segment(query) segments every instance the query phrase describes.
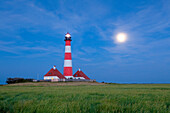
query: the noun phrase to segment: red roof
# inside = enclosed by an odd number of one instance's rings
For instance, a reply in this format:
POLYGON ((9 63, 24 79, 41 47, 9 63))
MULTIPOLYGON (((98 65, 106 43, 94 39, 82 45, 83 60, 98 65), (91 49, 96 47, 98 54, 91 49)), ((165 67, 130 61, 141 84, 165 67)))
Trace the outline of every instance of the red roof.
POLYGON ((91 79, 83 73, 83 72, 78 70, 73 76, 74 77, 84 77, 86 79, 91 79))
POLYGON ((48 73, 44 75, 44 77, 47 76, 56 76, 60 79, 67 79, 56 69, 51 68, 51 69, 48 73))

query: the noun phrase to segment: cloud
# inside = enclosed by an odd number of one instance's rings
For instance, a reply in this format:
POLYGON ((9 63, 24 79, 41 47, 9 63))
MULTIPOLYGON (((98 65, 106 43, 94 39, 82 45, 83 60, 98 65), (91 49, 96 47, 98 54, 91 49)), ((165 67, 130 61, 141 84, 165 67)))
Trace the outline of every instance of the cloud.
POLYGON ((109 55, 108 55, 110 62, 115 63, 125 63, 123 64, 130 63, 138 63, 155 62, 162 62, 166 63, 170 62, 169 55, 170 57, 170 50, 167 48, 170 48, 170 44, 169 46, 170 41, 170 37, 168 38, 162 39, 150 42, 144 45, 141 44, 137 45, 136 44, 132 45, 131 44, 127 45, 118 45, 114 47, 103 47, 103 49, 109 52, 109 55))
POLYGON ((0 51, 4 51, 5 52, 14 54, 14 56, 23 57, 40 57, 45 56, 50 54, 52 55, 54 54, 58 56, 61 56, 62 52, 62 51, 63 50, 59 49, 60 45, 56 46, 53 46, 49 44, 45 45, 42 43, 38 46, 33 45, 35 44, 35 43, 32 45, 27 46, 26 44, 20 45, 14 45, 17 43, 15 42, 0 41, 0 51))
MULTIPOLYGON (((74 12, 72 13, 66 10, 62 9, 62 5, 66 5, 64 4, 59 4, 61 8, 56 11, 51 11, 37 5, 32 1, 24 1, 26 0, 20 1, 13 0, 11 1, 1 1, 2 6, 4 10, 0 10, 0 19, 1 17, 0 26, 0 41, 1 39, 0 46, 0 51, 2 51, 10 53, 21 56, 29 56, 33 54, 32 56, 42 56, 38 54, 40 54, 45 55, 57 53, 61 53, 61 50, 60 45, 55 46, 56 44, 50 42, 50 41, 43 43, 39 43, 35 41, 27 41, 30 39, 26 39, 27 35, 21 36, 20 35, 24 30, 27 32, 31 32, 34 34, 39 32, 46 35, 51 38, 51 36, 57 38, 55 34, 62 34, 69 30, 73 33, 77 32, 78 33, 79 28, 84 26, 81 26, 86 20, 85 16, 82 16, 74 12), (25 54, 25 52, 29 52, 30 54, 25 54), (7 41, 12 39, 12 42, 7 41), (11 7, 12 8, 7 8, 7 7, 11 7), (42 53, 44 52, 45 54, 42 53)), ((35 39, 38 40, 43 41, 43 39, 37 39, 39 38, 35 39)))
MULTIPOLYGON (((103 46, 101 50, 100 50, 100 45, 96 45, 99 49, 92 48, 86 47, 88 48, 80 48, 80 50, 77 50, 75 56, 85 58, 89 55, 94 55, 95 53, 99 53, 103 49, 113 54, 117 53, 118 54, 137 54, 137 50, 140 48, 143 48, 144 45, 150 41, 153 41, 151 37, 147 38, 154 32, 168 33, 167 27, 168 29, 170 22, 168 17, 170 16, 168 12, 169 8, 167 4, 168 1, 164 1, 160 3, 160 5, 155 4, 147 6, 141 7, 138 12, 128 12, 127 14, 120 16, 115 16, 114 18, 108 19, 102 23, 102 18, 109 13, 107 6, 97 1, 94 8, 95 1, 89 2, 83 0, 83 3, 75 1, 75 4, 69 5, 70 3, 65 1, 61 1, 56 4, 52 6, 53 2, 46 2, 51 3, 50 7, 46 7, 39 2, 31 1, 16 1, 6 1, 2 2, 2 6, 7 7, 7 6, 12 8, 4 8, 4 10, 0 10, 0 17, 1 19, 0 24, 0 28, 1 40, 3 40, 3 37, 9 35, 8 37, 14 37, 18 36, 23 29, 26 29, 27 31, 35 33, 40 32, 49 36, 56 37, 56 34, 63 34, 66 30, 72 31, 72 33, 80 34, 93 26, 99 32, 93 31, 95 32, 104 40, 106 40, 102 43, 108 43, 112 38, 113 34, 124 31, 128 33, 130 38, 126 44, 122 45, 115 45, 112 43, 107 44, 103 46), (77 10, 80 6, 77 5, 82 4, 81 8, 85 10, 77 10), (161 8, 155 8, 159 6, 161 8), (52 11, 50 8, 53 8, 52 11), (64 7, 67 6, 67 8, 64 7)), ((24 51, 47 51, 50 49, 54 49, 58 51, 55 45, 47 48, 43 44, 38 46, 32 44, 20 45, 5 46, 5 45, 1 46, 1 51, 7 51, 12 53, 20 54, 24 51)), ((19 38, 15 40, 20 40, 19 38)), ((78 46, 82 44, 77 44, 78 46)), ((144 49, 140 49, 141 51, 144 49)))
POLYGON ((84 54, 90 53, 88 54, 96 53, 98 51, 94 48, 90 47, 82 47, 81 50, 82 50, 86 53, 84 54))
POLYGON ((0 45, 6 45, 15 43, 16 42, 12 42, 10 41, 11 42, 4 41, 0 41, 0 45))
POLYGON ((101 35, 103 40, 108 41, 112 40, 115 35, 120 32, 126 32, 128 35, 128 41, 122 44, 118 44, 114 43, 113 44, 114 40, 107 45, 102 47, 101 48, 108 52, 108 56, 110 61, 119 62, 134 62, 155 61, 160 61, 160 58, 157 57, 166 58, 169 62, 168 58, 170 54, 169 48, 170 38, 170 31, 169 33, 170 27, 170 13, 166 10, 170 10, 169 6, 165 5, 169 3, 169 1, 168 1, 161 1, 163 2, 153 4, 148 6, 148 5, 141 7, 139 11, 135 12, 130 12, 125 15, 122 16, 117 18, 115 22, 111 21, 110 20, 112 27, 109 26, 108 29, 103 30, 99 28, 98 29, 101 35))
POLYGON ((98 53, 96 52, 98 51, 94 48, 90 47, 83 47, 79 49, 76 49, 73 55, 73 57, 77 60, 84 61, 88 61, 89 62, 93 60, 94 58, 94 54, 98 53))
POLYGON ((164 2, 168 2, 169 1, 165 1, 162 3, 158 4, 158 3, 148 6, 146 6, 136 13, 131 13, 126 15, 126 16, 119 19, 118 20, 118 21, 112 24, 116 26, 116 28, 115 32, 119 32, 120 30, 125 31, 130 31, 131 33, 136 32, 139 34, 147 35, 146 34, 146 33, 161 32, 165 32, 167 27, 168 29, 170 26, 170 22, 169 17, 170 19, 170 14, 168 13, 166 8, 164 8, 168 6, 163 6, 164 2), (160 8, 157 8, 158 7, 160 8))
POLYGON ((140 42, 141 41, 146 41, 145 38, 148 37, 152 38, 155 33, 164 34, 170 34, 169 32, 170 28, 170 19, 169 21, 170 15, 169 10, 170 10, 169 6, 166 4, 169 4, 169 0, 164 0, 158 2, 158 1, 148 5, 149 4, 143 5, 142 6, 142 7, 135 8, 138 10, 134 10, 130 12, 127 11, 124 15, 119 15, 114 17, 114 20, 113 18, 107 19, 107 22, 105 22, 105 26, 97 25, 95 26, 98 31, 99 35, 102 40, 108 41, 114 37, 117 33, 122 32, 128 33, 129 37, 132 38, 131 42, 134 39, 140 42))
POLYGON ((0 10, 0 19, 1 17, 0 25, 0 29, 3 30, 8 29, 12 35, 12 33, 17 33, 20 29, 25 28, 31 32, 43 32, 43 33, 52 35, 51 31, 54 35, 56 33, 53 31, 57 31, 57 33, 64 33, 68 30, 72 31, 73 33, 76 32, 77 32, 77 26, 81 27, 80 26, 80 24, 84 21, 84 17, 77 15, 76 13, 70 14, 66 12, 63 12, 57 11, 61 13, 59 13, 53 12, 37 6, 34 2, 30 1, 24 1, 13 1, 3 2, 3 5, 9 7, 11 7, 11 9, 4 10, 0 10), (64 18, 60 18, 60 15, 64 16, 62 17, 64 18), (76 24, 75 22, 76 20, 76 24))

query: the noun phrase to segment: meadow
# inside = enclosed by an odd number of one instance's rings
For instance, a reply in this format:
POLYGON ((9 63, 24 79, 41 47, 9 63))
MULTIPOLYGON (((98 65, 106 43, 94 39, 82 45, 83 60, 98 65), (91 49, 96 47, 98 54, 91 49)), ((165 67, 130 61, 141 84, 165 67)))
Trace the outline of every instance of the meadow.
POLYGON ((63 86, 12 86, 0 86, 0 113, 6 113, 4 112, 15 113, 57 113, 87 113, 114 113, 153 113, 157 112, 162 113, 170 113, 170 84, 107 84, 105 85, 85 85, 73 86, 69 85, 63 86))

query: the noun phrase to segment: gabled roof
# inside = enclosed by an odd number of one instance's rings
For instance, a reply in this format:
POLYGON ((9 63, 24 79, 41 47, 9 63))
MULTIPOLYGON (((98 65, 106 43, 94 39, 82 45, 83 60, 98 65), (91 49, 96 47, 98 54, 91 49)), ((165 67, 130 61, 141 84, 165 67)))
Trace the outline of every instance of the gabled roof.
POLYGON ((44 75, 44 77, 51 76, 56 76, 60 79, 66 79, 57 69, 56 67, 55 69, 53 68, 52 67, 48 73, 44 75))
POLYGON ((83 72, 78 70, 73 76, 74 77, 84 77, 86 79, 91 79, 83 73, 83 72))

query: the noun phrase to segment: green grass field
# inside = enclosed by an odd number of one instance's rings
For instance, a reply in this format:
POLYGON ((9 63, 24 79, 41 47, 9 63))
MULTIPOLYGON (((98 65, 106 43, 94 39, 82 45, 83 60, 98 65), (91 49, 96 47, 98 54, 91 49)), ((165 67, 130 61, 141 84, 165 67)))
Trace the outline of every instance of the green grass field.
POLYGON ((103 112, 112 113, 112 112, 119 113, 127 112, 130 113, 134 113, 138 112, 145 113, 153 113, 157 112, 162 113, 170 113, 170 84, 119 84, 121 85, 113 84, 108 85, 100 85, 92 86, 88 85, 74 86, 0 86, 0 113, 6 112, 15 113, 22 113, 20 112, 29 113, 36 113, 34 112, 43 113, 55 113, 53 112, 61 113, 65 112, 74 113, 85 113, 89 112, 91 113, 98 112, 105 113, 103 112))

